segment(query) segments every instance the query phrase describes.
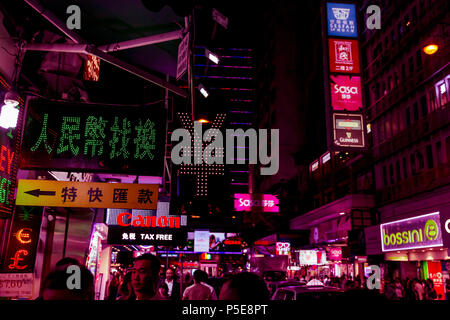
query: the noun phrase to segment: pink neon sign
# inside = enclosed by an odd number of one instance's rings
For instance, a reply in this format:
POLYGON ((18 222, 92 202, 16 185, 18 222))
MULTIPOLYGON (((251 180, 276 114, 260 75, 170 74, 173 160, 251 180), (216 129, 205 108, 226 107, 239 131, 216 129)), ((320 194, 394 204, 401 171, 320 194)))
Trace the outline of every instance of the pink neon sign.
POLYGON ((234 206, 235 211, 245 211, 274 212, 279 212, 279 206, 278 208, 279 200, 275 196, 267 194, 235 194, 234 199, 235 197, 234 206))
POLYGON ((361 80, 359 76, 348 76, 339 75, 330 77, 331 95, 331 101, 332 109, 335 110, 359 111, 362 107, 361 80))

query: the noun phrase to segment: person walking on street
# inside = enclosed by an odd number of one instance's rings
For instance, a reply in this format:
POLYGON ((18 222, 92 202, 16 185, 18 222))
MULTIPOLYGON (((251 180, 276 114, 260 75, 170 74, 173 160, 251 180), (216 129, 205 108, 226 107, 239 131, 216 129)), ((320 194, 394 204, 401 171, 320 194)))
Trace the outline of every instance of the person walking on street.
POLYGON ((427 279, 425 283, 425 299, 428 300, 436 300, 437 298, 437 293, 434 287, 433 281, 431 279, 427 279))
POLYGON ((168 296, 170 300, 176 300, 174 301, 180 300, 180 284, 176 281, 175 274, 174 270, 172 268, 168 268, 166 271, 166 277, 164 283, 167 285, 168 289, 168 296))
POLYGON ((405 296, 404 288, 403 287, 401 283, 399 278, 398 277, 395 281, 394 285, 393 283, 394 290, 394 294, 395 292, 393 299, 396 300, 403 300, 405 296))
POLYGON ((193 275, 194 279, 194 284, 186 288, 183 294, 183 300, 212 300, 212 294, 210 288, 205 285, 201 283, 204 278, 204 277, 201 270, 196 270, 193 275))
POLYGON ((159 292, 158 288, 157 288, 159 280, 159 273, 161 266, 161 264, 158 258, 152 254, 146 253, 136 258, 132 270, 131 282, 134 292, 136 295, 136 300, 166 300, 159 292))

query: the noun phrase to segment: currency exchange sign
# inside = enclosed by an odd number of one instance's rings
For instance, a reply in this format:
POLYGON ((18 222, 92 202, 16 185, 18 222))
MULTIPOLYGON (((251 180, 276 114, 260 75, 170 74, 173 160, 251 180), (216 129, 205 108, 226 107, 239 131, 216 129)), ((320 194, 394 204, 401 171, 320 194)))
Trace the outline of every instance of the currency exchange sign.
POLYGON ((162 175, 166 126, 165 111, 162 105, 140 106, 124 106, 38 100, 29 101, 21 155, 20 168, 25 169, 38 169, 87 172, 112 172, 158 176, 162 175))

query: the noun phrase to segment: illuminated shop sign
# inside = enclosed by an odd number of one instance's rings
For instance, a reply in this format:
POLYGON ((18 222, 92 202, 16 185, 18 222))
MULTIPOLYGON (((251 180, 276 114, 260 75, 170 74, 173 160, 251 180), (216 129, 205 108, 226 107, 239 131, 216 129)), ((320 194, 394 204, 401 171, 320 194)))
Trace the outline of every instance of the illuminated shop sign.
POLYGON ((331 104, 333 110, 360 111, 362 108, 361 81, 360 76, 350 76, 338 75, 336 76, 330 76, 331 104))
POLYGON ((278 206, 279 202, 276 196, 268 194, 235 194, 234 209, 236 211, 249 211, 272 212, 279 212, 279 208, 278 206))
POLYGON ((327 256, 329 261, 338 261, 342 260, 342 248, 340 247, 327 247, 326 252, 327 250, 327 256))
POLYGON ((288 242, 277 242, 276 245, 276 255, 289 255, 290 251, 290 243, 288 242))
POLYGON ((324 164, 330 160, 331 158, 331 154, 330 152, 326 152, 321 158, 322 164, 324 164))
POLYGON ((26 273, 33 272, 40 229, 42 216, 42 208, 38 207, 30 207, 16 206, 15 212, 13 216, 13 220, 3 267, 1 272, 12 273, 26 273))
POLYGON ((179 217, 170 217, 162 216, 158 217, 154 216, 147 216, 137 215, 132 218, 132 214, 128 212, 121 212, 117 217, 117 225, 125 227, 129 226, 138 227, 154 228, 156 227, 163 228, 167 227, 168 228, 180 228, 181 218, 179 217))
POLYGON ((338 3, 327 3, 327 21, 328 35, 331 36, 354 37, 357 37, 357 29, 356 12, 356 8, 354 4, 338 3))
POLYGON ((358 42, 357 40, 347 39, 335 39, 332 38, 328 39, 329 49, 329 54, 330 72, 335 73, 359 73, 360 71, 359 63, 358 42))
POLYGON ((365 145, 363 127, 363 119, 362 115, 358 114, 340 114, 334 113, 333 118, 334 144, 338 146, 351 147, 364 147, 365 145))
POLYGON ((147 229, 132 227, 110 226, 108 228, 107 243, 117 245, 159 245, 170 246, 181 245, 186 242, 187 234, 185 231, 164 228, 152 229, 147 229))
POLYGON ((308 250, 300 250, 299 253, 299 261, 300 265, 321 265, 326 263, 326 254, 324 251, 308 250))
POLYGON ((442 231, 440 223, 440 217, 439 212, 436 212, 424 215, 383 224, 380 225, 381 238, 382 242, 382 251, 384 252, 405 249, 412 249, 443 246, 442 231))
POLYGON ((111 172, 132 173, 143 175, 158 176, 162 175, 166 126, 165 112, 162 105, 142 106, 116 106, 69 102, 54 102, 39 100, 32 100, 29 104, 25 129, 20 167, 26 169, 42 169, 68 171, 111 172))

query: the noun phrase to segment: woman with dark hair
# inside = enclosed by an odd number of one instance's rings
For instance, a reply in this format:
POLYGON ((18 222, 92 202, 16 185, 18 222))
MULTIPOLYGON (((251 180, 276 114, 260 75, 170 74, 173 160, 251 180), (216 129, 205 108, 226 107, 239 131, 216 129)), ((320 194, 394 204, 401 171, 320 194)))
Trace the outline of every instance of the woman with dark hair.
POLYGON ((433 300, 437 299, 437 293, 434 287, 433 281, 431 279, 427 279, 425 282, 425 299, 428 300, 433 300))
POLYGON ((119 287, 118 292, 118 296, 116 300, 135 300, 136 298, 131 283, 131 278, 132 272, 130 271, 126 273, 126 274, 123 278, 122 282, 119 287))

